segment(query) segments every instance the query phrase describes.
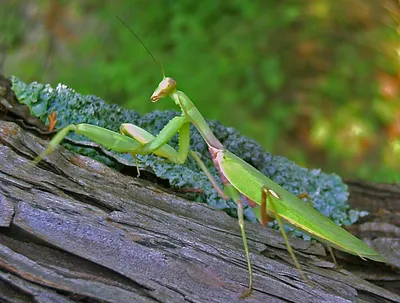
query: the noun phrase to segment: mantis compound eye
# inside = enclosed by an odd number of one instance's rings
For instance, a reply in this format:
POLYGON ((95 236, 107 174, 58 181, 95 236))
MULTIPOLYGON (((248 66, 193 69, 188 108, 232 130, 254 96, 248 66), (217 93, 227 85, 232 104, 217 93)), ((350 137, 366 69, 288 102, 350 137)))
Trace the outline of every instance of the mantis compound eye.
POLYGON ((160 99, 164 97, 168 96, 176 90, 177 82, 173 79, 169 77, 166 77, 161 81, 159 85, 150 98, 152 102, 156 102, 160 99))

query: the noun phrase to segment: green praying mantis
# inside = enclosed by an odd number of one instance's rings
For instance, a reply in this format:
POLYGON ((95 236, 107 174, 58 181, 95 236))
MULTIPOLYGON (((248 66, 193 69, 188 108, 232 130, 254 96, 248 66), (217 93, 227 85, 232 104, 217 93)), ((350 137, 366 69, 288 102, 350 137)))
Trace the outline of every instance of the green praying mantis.
MULTIPOLYGON (((244 223, 244 200, 250 205, 259 222, 264 226, 273 219, 277 220, 288 251, 302 278, 308 282, 292 249, 283 227, 283 222, 303 231, 327 245, 362 258, 382 262, 387 262, 382 256, 363 242, 318 212, 314 208, 268 178, 253 167, 226 149, 211 131, 204 118, 186 94, 177 90, 177 82, 173 79, 165 76, 163 70, 163 78, 150 98, 152 102, 156 102, 165 97, 170 97, 180 108, 182 112, 181 116, 175 117, 155 136, 143 129, 131 124, 121 124, 120 133, 89 124, 71 124, 59 131, 50 142, 48 146, 33 162, 37 164, 57 147, 70 131, 83 135, 109 149, 119 152, 129 152, 134 156, 139 155, 153 154, 165 158, 174 163, 183 164, 190 154, 206 175, 219 195, 225 199, 232 199, 238 204, 238 219, 246 257, 249 275, 248 288, 241 296, 243 298, 251 294, 253 282, 252 270, 244 223), (222 190, 197 154, 189 149, 190 133, 190 123, 195 126, 207 144, 214 164, 218 172, 223 186, 222 190), (178 132, 179 137, 179 146, 177 150, 166 143, 178 132)), ((155 62, 157 62, 151 53, 135 33, 128 27, 148 52, 155 62)), ((123 24, 127 25, 120 19, 123 24)))

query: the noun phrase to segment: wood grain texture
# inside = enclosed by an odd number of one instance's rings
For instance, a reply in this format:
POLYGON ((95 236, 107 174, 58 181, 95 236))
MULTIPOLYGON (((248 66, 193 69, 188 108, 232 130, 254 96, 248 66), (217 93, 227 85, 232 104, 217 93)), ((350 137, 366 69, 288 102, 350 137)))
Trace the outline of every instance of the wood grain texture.
MULTIPOLYGON (((183 199, 147 181, 126 176, 91 159, 59 148, 38 166, 29 166, 29 161, 42 150, 46 142, 23 130, 13 122, 0 121, 0 221, 5 222, 0 229, 0 301, 11 302, 265 302, 400 302, 400 296, 386 289, 379 287, 344 269, 336 270, 320 244, 292 238, 291 243, 306 274, 314 285, 310 286, 301 279, 291 261, 279 232, 251 223, 246 225, 254 273, 254 293, 244 300, 237 298, 247 287, 248 273, 237 220, 205 205, 183 199)), ((394 281, 400 281, 399 275, 390 267, 372 262, 365 262, 347 255, 342 265, 351 264, 354 272, 361 271, 365 277, 369 275, 375 280, 384 275, 394 281)))

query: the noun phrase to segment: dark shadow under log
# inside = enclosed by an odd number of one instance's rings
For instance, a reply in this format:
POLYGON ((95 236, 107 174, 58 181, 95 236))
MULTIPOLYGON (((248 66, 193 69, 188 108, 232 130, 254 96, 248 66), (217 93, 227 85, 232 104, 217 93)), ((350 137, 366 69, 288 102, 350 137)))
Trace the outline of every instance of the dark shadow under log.
MULTIPOLYGON (((400 302, 400 296, 386 289, 379 287, 344 269, 336 270, 320 244, 292 238, 291 243, 305 272, 313 286, 302 280, 292 263, 279 232, 251 223, 246 225, 254 272, 254 293, 244 300, 237 298, 246 289, 248 280, 247 267, 237 220, 201 204, 185 200, 146 181, 121 174, 93 160, 59 148, 38 166, 28 165, 32 157, 41 151, 46 142, 23 130, 14 123, 0 121, 0 255, 0 302, 258 302, 400 302)), ((376 281, 383 280, 400 281, 399 276, 388 266, 346 255, 343 265, 352 264, 351 268, 376 281)))

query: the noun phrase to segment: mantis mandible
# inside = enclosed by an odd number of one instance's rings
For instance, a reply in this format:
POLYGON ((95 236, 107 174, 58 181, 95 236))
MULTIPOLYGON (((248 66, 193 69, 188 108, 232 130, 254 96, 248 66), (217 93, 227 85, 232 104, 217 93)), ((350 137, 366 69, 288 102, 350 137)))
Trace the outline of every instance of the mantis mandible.
MULTIPOLYGON (((134 157, 138 154, 144 155, 153 153, 174 163, 181 164, 185 162, 189 153, 207 176, 215 189, 223 199, 232 199, 238 204, 238 221, 240 228, 246 257, 249 275, 248 289, 241 295, 242 299, 252 293, 253 277, 245 229, 243 204, 244 200, 248 202, 260 223, 264 226, 273 219, 277 220, 288 251, 301 276, 308 282, 307 278, 300 267, 283 228, 283 222, 303 231, 327 245, 362 258, 382 262, 387 262, 382 256, 363 242, 340 227, 309 205, 280 186, 225 148, 212 132, 201 114, 185 93, 177 90, 177 82, 173 79, 165 76, 163 71, 163 78, 150 98, 152 102, 156 102, 165 97, 170 97, 181 110, 183 114, 171 120, 158 135, 154 136, 143 129, 131 124, 122 124, 119 133, 89 124, 71 124, 60 130, 50 142, 48 147, 33 162, 37 163, 54 150, 70 131, 84 135, 99 144, 114 151, 131 153, 134 157), (195 126, 207 144, 214 164, 220 176, 224 189, 221 189, 198 155, 189 149, 190 133, 190 123, 195 126), (179 146, 177 151, 167 143, 177 132, 179 136, 179 146)), ((135 35, 156 62, 157 62, 151 53, 135 33, 120 19, 123 24, 135 35)))

